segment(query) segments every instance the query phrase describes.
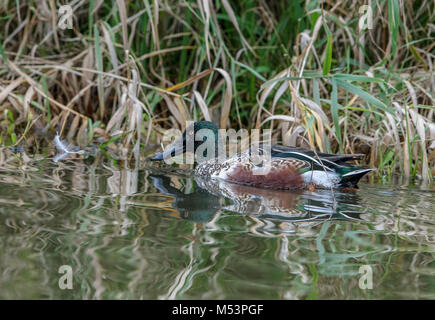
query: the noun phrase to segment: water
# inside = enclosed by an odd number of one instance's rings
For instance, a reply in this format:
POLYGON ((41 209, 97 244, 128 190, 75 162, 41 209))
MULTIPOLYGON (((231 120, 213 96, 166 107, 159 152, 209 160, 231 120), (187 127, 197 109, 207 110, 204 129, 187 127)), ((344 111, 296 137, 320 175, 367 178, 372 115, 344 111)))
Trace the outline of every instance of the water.
POLYGON ((337 192, 333 194, 328 190, 296 192, 280 192, 198 180, 174 173, 168 175, 156 170, 120 170, 108 165, 96 167, 77 160, 53 163, 48 160, 34 161, 29 159, 8 161, 0 158, 0 299, 316 299, 435 299, 435 187, 429 186, 361 183, 359 192, 337 192), (71 266, 73 288, 61 290, 59 286, 59 268, 64 265, 71 266), (368 285, 371 269, 373 289, 361 289, 368 285))

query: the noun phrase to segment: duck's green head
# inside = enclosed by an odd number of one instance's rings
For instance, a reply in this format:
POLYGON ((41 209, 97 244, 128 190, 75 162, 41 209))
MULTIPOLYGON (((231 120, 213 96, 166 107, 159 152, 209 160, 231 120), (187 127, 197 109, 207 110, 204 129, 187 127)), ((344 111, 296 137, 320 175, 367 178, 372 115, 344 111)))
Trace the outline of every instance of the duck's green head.
POLYGON ((156 154, 149 159, 156 162, 189 152, 195 153, 196 159, 198 156, 204 158, 217 156, 218 152, 219 130, 215 124, 209 121, 200 121, 190 124, 179 138, 162 152, 156 154))

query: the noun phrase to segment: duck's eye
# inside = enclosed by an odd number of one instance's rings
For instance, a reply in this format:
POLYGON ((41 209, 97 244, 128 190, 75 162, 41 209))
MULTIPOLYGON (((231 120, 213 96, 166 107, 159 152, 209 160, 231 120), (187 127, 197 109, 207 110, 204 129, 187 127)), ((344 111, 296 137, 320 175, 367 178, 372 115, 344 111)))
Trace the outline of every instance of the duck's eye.
POLYGON ((191 136, 193 136, 194 132, 193 130, 187 133, 191 136))

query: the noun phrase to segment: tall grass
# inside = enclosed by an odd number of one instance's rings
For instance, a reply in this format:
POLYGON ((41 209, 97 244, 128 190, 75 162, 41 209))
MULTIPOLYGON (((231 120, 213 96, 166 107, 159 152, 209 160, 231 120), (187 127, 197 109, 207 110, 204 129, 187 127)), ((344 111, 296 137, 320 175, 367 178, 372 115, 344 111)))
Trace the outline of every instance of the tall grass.
POLYGON ((435 48, 435 4, 432 0, 312 1, 217 0, 177 1, 126 0, 24 1, 5 0, 0 6, 0 145, 32 147, 32 152, 38 152, 52 140, 57 131, 72 142, 84 146, 96 141, 105 141, 104 147, 111 147, 110 141, 122 140, 119 157, 125 158, 132 153, 137 160, 150 149, 159 146, 164 129, 184 127, 186 120, 210 119, 224 128, 272 128, 274 141, 289 145, 298 145, 330 152, 365 153, 370 166, 379 168, 380 175, 390 176, 394 173, 431 180, 435 173, 434 74, 435 48), (62 30, 58 25, 60 5, 69 3, 73 9, 73 29, 62 30), (373 13, 372 29, 360 30, 361 5, 370 5, 373 13))

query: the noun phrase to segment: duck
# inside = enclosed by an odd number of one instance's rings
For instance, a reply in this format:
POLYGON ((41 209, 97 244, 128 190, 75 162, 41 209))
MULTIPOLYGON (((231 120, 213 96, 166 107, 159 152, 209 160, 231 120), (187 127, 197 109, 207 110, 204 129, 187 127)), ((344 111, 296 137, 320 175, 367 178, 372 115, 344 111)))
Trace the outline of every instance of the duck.
POLYGON ((226 148, 222 147, 222 134, 217 126, 211 121, 197 121, 188 125, 180 137, 162 151, 153 155, 149 160, 154 161, 166 161, 190 151, 194 153, 197 164, 194 170, 194 175, 207 179, 216 179, 238 184, 247 185, 252 187, 281 190, 300 189, 341 189, 345 188, 358 189, 358 183, 363 176, 374 169, 353 164, 349 161, 359 160, 363 158, 365 154, 331 154, 298 147, 294 147, 274 144, 274 145, 261 143, 251 144, 248 148, 229 157, 226 157, 226 148))

